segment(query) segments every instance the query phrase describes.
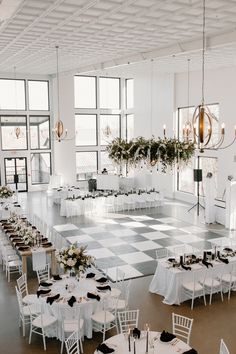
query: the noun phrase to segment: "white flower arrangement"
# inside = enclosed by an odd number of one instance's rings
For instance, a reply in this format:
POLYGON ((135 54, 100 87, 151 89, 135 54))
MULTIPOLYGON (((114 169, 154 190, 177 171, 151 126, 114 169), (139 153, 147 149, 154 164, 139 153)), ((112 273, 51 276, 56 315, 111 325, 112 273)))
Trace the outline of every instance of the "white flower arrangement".
POLYGON ((33 245, 35 243, 36 239, 36 234, 32 229, 31 227, 26 227, 26 226, 20 229, 18 234, 23 240, 26 245, 33 245))
POLYGON ((0 198, 7 198, 12 197, 12 196, 14 192, 7 186, 0 186, 0 198))
POLYGON ((61 268, 62 268, 66 271, 68 270, 73 271, 78 274, 80 273, 84 273, 87 268, 91 267, 91 265, 94 265, 94 257, 90 256, 91 255, 86 254, 86 246, 77 247, 76 244, 74 244, 66 248, 62 248, 57 256, 57 260, 61 268))

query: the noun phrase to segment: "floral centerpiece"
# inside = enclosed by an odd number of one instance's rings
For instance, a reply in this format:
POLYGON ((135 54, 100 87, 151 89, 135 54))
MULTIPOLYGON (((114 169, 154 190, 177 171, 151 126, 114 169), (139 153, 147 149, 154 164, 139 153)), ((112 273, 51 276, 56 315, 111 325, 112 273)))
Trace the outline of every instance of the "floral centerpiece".
POLYGON ((84 246, 78 247, 74 244, 66 248, 62 248, 57 256, 57 260, 61 268, 62 268, 66 271, 71 271, 79 275, 80 273, 84 273, 85 272, 87 268, 91 267, 91 265, 94 265, 94 257, 91 256, 86 253, 86 250, 87 246, 84 246))
POLYGON ((0 186, 0 198, 7 198, 12 197, 12 196, 14 192, 7 186, 0 186))
POLYGON ((32 230, 32 227, 25 227, 27 226, 23 227, 19 230, 18 235, 23 238, 22 239, 26 245, 34 245, 37 240, 35 231, 32 230))

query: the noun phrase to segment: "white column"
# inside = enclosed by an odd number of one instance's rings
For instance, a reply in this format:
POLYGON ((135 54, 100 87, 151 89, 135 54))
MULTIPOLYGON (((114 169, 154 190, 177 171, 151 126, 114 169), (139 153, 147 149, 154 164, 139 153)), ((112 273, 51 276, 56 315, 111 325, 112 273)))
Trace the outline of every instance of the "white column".
MULTIPOLYGON (((62 176, 62 183, 65 184, 74 185, 76 181, 76 164, 75 141, 75 129, 74 106, 74 82, 73 75, 68 76, 60 76, 60 89, 59 93, 60 113, 60 118, 64 125, 64 129, 68 129, 67 139, 60 142, 53 140, 54 148, 54 166, 55 174, 62 176)), ((54 125, 58 118, 57 91, 57 80, 53 78, 53 112, 55 112, 53 117, 54 125)))

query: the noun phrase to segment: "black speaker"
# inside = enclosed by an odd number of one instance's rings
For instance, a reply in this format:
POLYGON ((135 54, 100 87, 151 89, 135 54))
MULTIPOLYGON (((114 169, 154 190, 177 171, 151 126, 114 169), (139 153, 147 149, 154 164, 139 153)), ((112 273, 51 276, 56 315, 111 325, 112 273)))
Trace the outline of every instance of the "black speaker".
POLYGON ((194 169, 194 182, 201 182, 202 180, 202 170, 200 169, 194 169))

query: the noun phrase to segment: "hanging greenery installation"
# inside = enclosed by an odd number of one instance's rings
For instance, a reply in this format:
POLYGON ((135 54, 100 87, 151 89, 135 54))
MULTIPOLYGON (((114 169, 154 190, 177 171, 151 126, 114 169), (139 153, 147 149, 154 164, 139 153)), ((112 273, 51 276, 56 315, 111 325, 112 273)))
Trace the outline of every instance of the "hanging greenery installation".
POLYGON ((110 158, 117 164, 127 164, 130 166, 135 166, 142 161, 153 167, 160 163, 162 172, 166 172, 167 167, 172 167, 176 164, 186 164, 193 155, 195 148, 194 143, 189 141, 180 141, 174 138, 156 138, 146 139, 143 137, 139 137, 127 142, 126 139, 116 138, 106 147, 110 158))

